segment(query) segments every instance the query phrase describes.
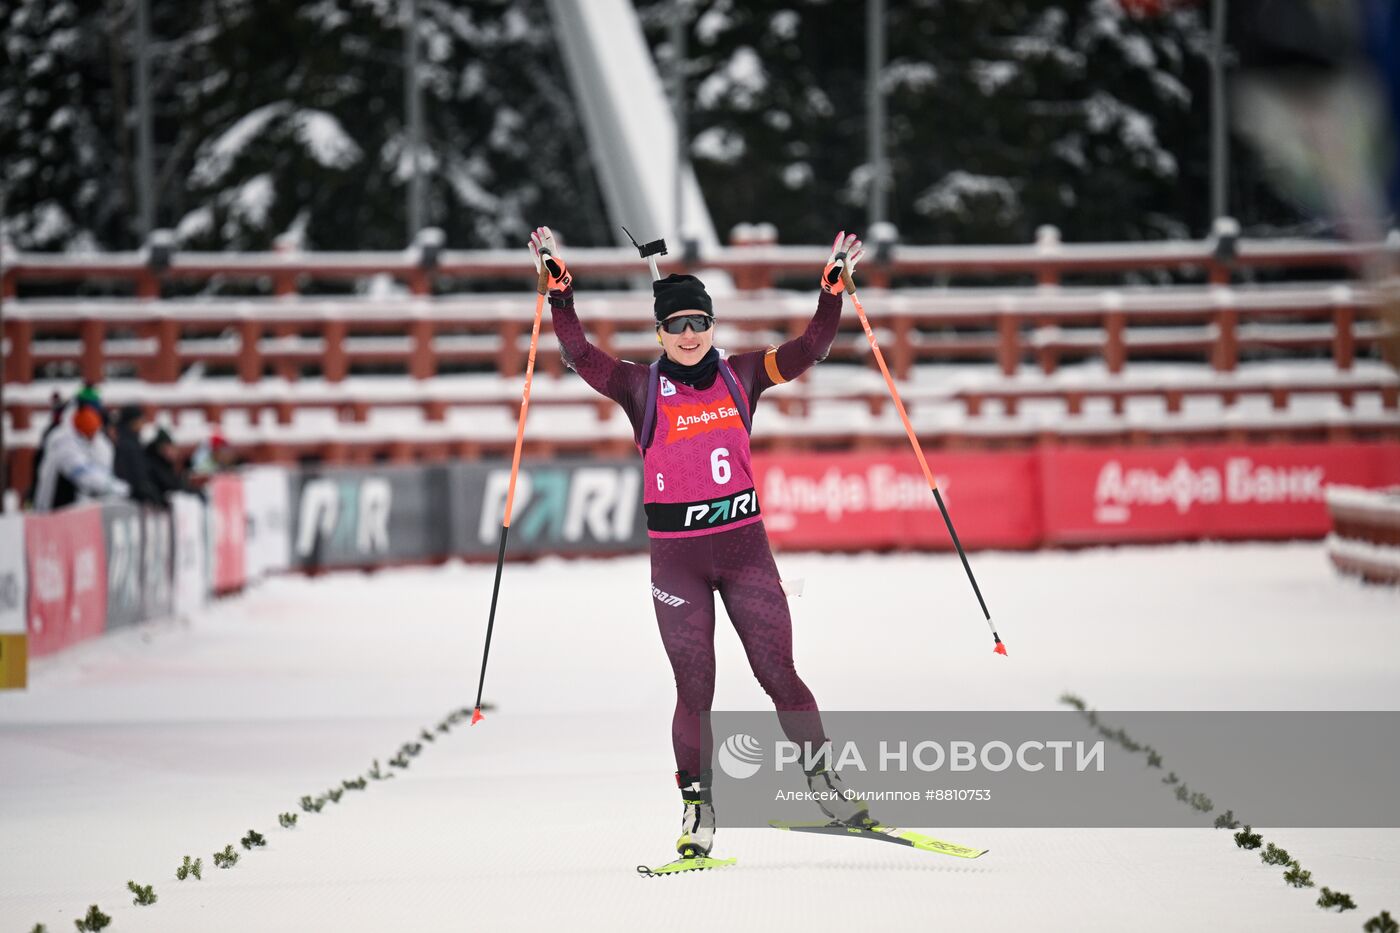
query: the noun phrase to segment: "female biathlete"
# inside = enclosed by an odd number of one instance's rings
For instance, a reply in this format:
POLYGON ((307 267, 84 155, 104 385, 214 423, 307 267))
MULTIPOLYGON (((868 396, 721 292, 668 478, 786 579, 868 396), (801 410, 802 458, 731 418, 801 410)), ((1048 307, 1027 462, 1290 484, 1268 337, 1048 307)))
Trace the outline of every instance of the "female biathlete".
MULTIPOLYGON (((657 339, 664 353, 651 366, 616 359, 588 342, 575 312, 572 279, 547 226, 533 232, 530 243, 541 294, 548 294, 554 328, 565 362, 595 390, 617 402, 627 414, 643 459, 653 604, 678 691, 671 735, 684 810, 677 850, 683 858, 707 857, 714 842, 715 820, 711 791, 711 740, 709 718, 715 683, 713 591, 718 591, 745 650, 752 671, 773 702, 787 738, 816 750, 825 742, 818 705, 794 668, 790 613, 763 524, 751 463, 749 429, 760 395, 769 387, 790 381, 826 357, 838 329, 845 284, 864 252, 856 235, 838 234, 821 278, 816 312, 802 335, 775 348, 728 356, 713 346, 715 316, 710 295, 696 276, 674 274, 653 283, 657 339)), ((830 818, 862 826, 869 816, 862 800, 842 798, 839 777, 820 766, 807 773, 812 791, 828 791, 821 806, 830 818)))

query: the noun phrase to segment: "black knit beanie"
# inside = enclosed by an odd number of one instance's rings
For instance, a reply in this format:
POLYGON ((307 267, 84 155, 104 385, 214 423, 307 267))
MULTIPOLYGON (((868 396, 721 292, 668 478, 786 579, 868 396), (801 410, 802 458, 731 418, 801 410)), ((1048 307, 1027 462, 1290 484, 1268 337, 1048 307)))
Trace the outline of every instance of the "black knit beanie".
POLYGON ((664 278, 653 282, 654 304, 654 314, 658 322, 679 311, 698 310, 713 316, 712 301, 703 284, 697 277, 687 274, 672 274, 664 278))

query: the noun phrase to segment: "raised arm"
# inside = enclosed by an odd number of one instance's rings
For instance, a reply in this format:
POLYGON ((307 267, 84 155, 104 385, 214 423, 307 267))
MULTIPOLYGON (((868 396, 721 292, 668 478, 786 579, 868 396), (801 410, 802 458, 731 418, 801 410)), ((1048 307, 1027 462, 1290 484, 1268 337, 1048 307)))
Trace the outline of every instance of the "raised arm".
POLYGON ((863 245, 856 235, 842 232, 836 238, 832 253, 822 274, 821 289, 815 314, 801 335, 769 350, 736 355, 731 361, 749 393, 751 407, 756 406, 757 398, 766 388, 796 379, 828 355, 838 329, 845 287, 863 253, 863 245))
POLYGON ((575 311, 571 276, 557 250, 551 233, 547 227, 540 227, 531 236, 531 249, 539 275, 538 287, 541 294, 547 294, 554 330, 565 363, 579 374, 591 388, 621 405, 636 430, 644 404, 648 371, 646 366, 617 359, 588 341, 575 311))
POLYGON ((631 413, 638 385, 644 392, 648 367, 617 359, 593 344, 587 339, 574 307, 572 287, 550 292, 549 301, 554 329, 565 363, 582 377, 586 383, 596 391, 616 401, 631 413))

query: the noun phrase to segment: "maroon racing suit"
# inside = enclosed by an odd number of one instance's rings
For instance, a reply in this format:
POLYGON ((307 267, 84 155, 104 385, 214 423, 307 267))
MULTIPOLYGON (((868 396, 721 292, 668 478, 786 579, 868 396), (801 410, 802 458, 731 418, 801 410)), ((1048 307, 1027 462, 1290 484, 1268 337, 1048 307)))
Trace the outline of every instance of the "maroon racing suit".
MULTIPOLYGON (((715 685, 714 592, 718 591, 742 644, 755 677, 772 700, 788 740, 815 748, 825 741, 817 703, 794 669, 790 612, 762 521, 738 523, 701 534, 673 536, 660 535, 649 513, 653 603, 663 643, 673 670, 677 691, 672 733, 677 770, 695 775, 708 768, 711 757, 710 713, 715 685)), ((575 312, 572 288, 550 294, 553 323, 565 362, 595 390, 617 402, 627 414, 641 448, 650 440, 642 437, 651 377, 650 366, 617 359, 588 342, 575 312)), ((764 390, 795 378, 826 357, 837 332, 842 304, 841 295, 821 294, 815 315, 802 335, 773 349, 728 356, 719 365, 728 365, 749 408, 750 419, 764 390)), ((740 459, 747 463, 749 451, 745 448, 740 459)), ((741 443, 747 448, 747 434, 741 432, 741 443)))

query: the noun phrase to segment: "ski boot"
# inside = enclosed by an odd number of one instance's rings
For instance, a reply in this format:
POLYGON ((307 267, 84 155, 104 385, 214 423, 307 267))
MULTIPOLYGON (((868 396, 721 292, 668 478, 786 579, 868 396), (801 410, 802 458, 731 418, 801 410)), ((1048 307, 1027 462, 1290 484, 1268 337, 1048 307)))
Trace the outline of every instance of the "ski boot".
POLYGON ((868 803, 846 787, 839 774, 819 764, 816 768, 806 772, 809 789, 819 796, 815 799, 819 807, 832 821, 859 828, 878 825, 870 816, 868 803))
POLYGON ((675 848, 682 858, 700 858, 707 857, 713 846, 715 831, 715 816, 711 791, 712 771, 707 769, 695 775, 680 770, 676 775, 684 805, 681 834, 675 848))

